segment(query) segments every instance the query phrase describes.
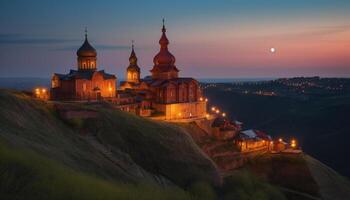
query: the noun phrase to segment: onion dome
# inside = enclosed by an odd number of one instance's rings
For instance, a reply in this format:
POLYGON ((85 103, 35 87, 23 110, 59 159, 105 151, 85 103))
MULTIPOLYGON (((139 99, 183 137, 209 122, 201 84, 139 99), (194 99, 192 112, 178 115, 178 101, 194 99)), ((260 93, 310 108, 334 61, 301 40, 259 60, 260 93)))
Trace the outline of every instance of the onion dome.
POLYGON ((155 65, 169 65, 171 66, 175 64, 175 58, 168 50, 168 48, 169 40, 167 39, 165 25, 164 26, 164 21, 163 19, 162 35, 159 41, 160 46, 160 50, 158 54, 154 57, 153 61, 155 65))
POLYGON ((94 47, 93 48, 89 42, 88 43, 87 34, 87 30, 85 30, 85 40, 82 46, 78 49, 77 53, 76 53, 78 57, 96 57, 97 55, 97 53, 94 47))
POLYGON ((135 71, 140 72, 140 69, 137 63, 137 59, 136 54, 134 50, 134 45, 132 40, 132 49, 129 59, 129 63, 130 63, 127 69, 127 71, 135 71))

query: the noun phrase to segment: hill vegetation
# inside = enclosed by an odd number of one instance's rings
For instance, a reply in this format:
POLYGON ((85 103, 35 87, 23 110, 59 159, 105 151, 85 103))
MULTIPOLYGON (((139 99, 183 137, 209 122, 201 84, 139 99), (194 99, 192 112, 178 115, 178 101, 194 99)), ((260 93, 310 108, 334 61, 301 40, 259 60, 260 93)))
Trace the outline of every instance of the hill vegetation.
MULTIPOLYGON (((96 104, 82 105, 58 103, 49 103, 33 99, 20 92, 5 90, 0 91, 0 194, 7 199, 133 199, 216 199, 221 195, 230 195, 230 190, 221 190, 221 177, 215 165, 201 150, 193 141, 189 134, 181 128, 175 125, 153 121, 112 109, 108 104, 96 104), (63 119, 56 110, 57 104, 98 113, 96 118, 83 118, 63 119)), ((241 185, 242 191, 247 195, 255 189, 249 185, 241 185)), ((271 187, 267 182, 258 180, 259 184, 271 187)), ((273 191, 283 196, 277 189, 273 191)), ((226 184, 226 188, 235 186, 226 184)), ((266 191, 266 198, 271 195, 266 191)))
MULTIPOLYGON (((79 104, 38 101, 20 92, 5 90, 0 90, 0 197, 7 199, 214 199, 259 199, 263 200, 274 199, 294 199, 284 189, 311 194, 311 199, 319 194, 303 190, 303 186, 293 188, 296 179, 287 179, 283 182, 269 178, 271 164, 276 169, 283 165, 295 169, 307 170, 307 164, 302 160, 298 162, 286 161, 276 162, 262 158, 251 161, 249 165, 241 169, 228 173, 223 177, 213 161, 205 155, 191 137, 194 133, 199 135, 203 133, 192 126, 185 128, 177 125, 154 121, 116 110, 106 103, 91 104, 79 104), (87 117, 65 118, 57 111, 58 107, 70 108, 96 113, 96 117, 87 117), (260 174, 256 169, 263 169, 260 174)), ((309 172, 305 178, 305 184, 315 183, 309 172)), ((313 165, 316 172, 319 168, 317 163, 313 165)), ((347 186, 344 186, 343 194, 347 194, 347 186)), ((329 188, 325 180, 323 188, 329 188)), ((280 167, 281 177, 284 167, 280 167)))

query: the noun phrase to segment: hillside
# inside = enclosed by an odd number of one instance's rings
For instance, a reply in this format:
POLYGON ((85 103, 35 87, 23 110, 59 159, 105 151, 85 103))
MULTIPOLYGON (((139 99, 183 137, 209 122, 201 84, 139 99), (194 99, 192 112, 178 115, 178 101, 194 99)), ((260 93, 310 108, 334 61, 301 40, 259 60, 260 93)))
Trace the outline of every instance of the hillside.
POLYGON ((191 125, 184 129, 184 126, 153 121, 113 109, 107 104, 77 104, 44 102, 33 99, 20 92, 5 90, 0 90, 0 196, 6 199, 226 199, 283 199, 310 199, 321 196, 339 194, 348 195, 348 186, 334 171, 331 175, 332 179, 343 186, 342 193, 337 192, 337 188, 330 190, 323 190, 329 188, 329 179, 325 178, 324 166, 319 163, 314 164, 310 173, 307 162, 273 161, 266 161, 265 158, 253 160, 246 167, 222 175, 212 160, 203 153, 191 136, 204 134, 191 125), (95 113, 92 117, 64 119, 57 111, 58 107, 63 107, 95 113), (283 174, 285 167, 280 168, 280 180, 287 178, 285 182, 276 181, 263 176, 268 174, 270 165, 277 166, 285 166, 298 172, 305 169, 305 173, 283 174), (312 189, 303 191, 303 183, 297 187, 292 187, 300 176, 304 176, 305 184, 312 183, 312 189), (327 180, 322 182, 322 191, 318 187, 320 180, 327 180), (255 169, 266 169, 260 174, 255 169), (266 168, 261 168, 263 162, 266 168), (313 176, 318 176, 317 181, 313 176), (293 195, 299 193, 303 195, 293 195))
MULTIPOLYGON (((167 187, 178 189, 177 185, 186 189, 196 182, 204 181, 213 186, 220 184, 220 177, 211 161, 207 158, 193 142, 191 138, 176 127, 168 124, 153 122, 142 118, 117 111, 108 109, 108 105, 90 105, 83 108, 98 112, 98 118, 94 119, 62 121, 54 110, 54 105, 35 100, 21 93, 6 91, 2 90, 0 94, 0 131, 1 147, 7 151, 1 151, 10 158, 1 160, 1 174, 1 188, 2 192, 12 192, 16 193, 19 191, 7 191, 6 186, 8 180, 12 184, 13 179, 7 180, 8 174, 20 175, 22 168, 45 168, 37 163, 45 162, 52 163, 54 169, 62 166, 79 173, 86 174, 91 178, 106 181, 125 183, 144 183, 148 185, 167 187), (18 171, 12 171, 6 165, 16 165, 20 163, 18 171), (27 158, 26 154, 34 155, 39 159, 22 160, 27 158), (15 149, 21 149, 17 152, 11 152, 15 149), (80 133, 84 130, 84 136, 80 133), (33 162, 37 160, 41 162, 33 162)), ((24 182, 33 180, 24 179, 24 182)))
MULTIPOLYGON (((238 120, 244 122, 244 127, 257 129, 265 131, 276 137, 282 137, 288 139, 291 137, 296 137, 301 145, 304 151, 331 167, 343 175, 350 177, 349 164, 349 160, 344 159, 343 155, 346 155, 350 153, 348 146, 350 124, 348 118, 348 114, 350 110, 350 95, 347 93, 340 95, 314 95, 307 97, 295 94, 296 97, 284 96, 262 96, 251 94, 245 94, 234 91, 227 90, 233 87, 226 83, 221 89, 215 88, 205 89, 205 93, 211 101, 212 105, 218 105, 227 112, 230 117, 238 120)), ((247 84, 239 87, 249 90, 254 86, 254 90, 263 90, 267 91, 270 89, 268 84, 251 85, 247 84)))

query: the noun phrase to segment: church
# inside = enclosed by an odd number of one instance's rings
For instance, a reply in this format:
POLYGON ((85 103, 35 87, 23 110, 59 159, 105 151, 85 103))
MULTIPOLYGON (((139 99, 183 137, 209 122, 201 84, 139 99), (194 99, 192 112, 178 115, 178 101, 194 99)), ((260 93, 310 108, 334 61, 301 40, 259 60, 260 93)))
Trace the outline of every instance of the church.
POLYGON ((151 99, 151 107, 157 112, 162 113, 166 120, 189 118, 196 118, 205 117, 207 104, 205 99, 202 96, 202 91, 197 80, 189 77, 179 77, 180 70, 176 67, 175 62, 176 61, 175 56, 170 53, 168 47, 169 41, 166 35, 166 29, 163 21, 162 34, 159 41, 160 49, 153 59, 154 66, 150 71, 152 76, 147 76, 143 79, 140 79, 140 69, 137 63, 137 59, 133 45, 129 60, 130 63, 126 70, 126 81, 121 83, 121 89, 123 90, 135 92, 139 97, 143 95, 147 99, 151 99))
POLYGON ((162 34, 159 41, 160 49, 153 59, 154 65, 150 71, 151 75, 141 79, 141 72, 133 44, 129 60, 129 65, 126 69, 126 81, 121 82, 119 90, 117 88, 115 75, 108 74, 102 70, 97 71, 97 51, 89 44, 86 33, 84 42, 77 52, 77 60, 78 70, 72 70, 67 74, 56 74, 52 75, 51 100, 72 100, 76 101, 97 100, 109 101, 118 108, 144 116, 154 117, 156 116, 160 119, 169 120, 190 119, 205 118, 207 111, 207 101, 202 95, 202 91, 198 81, 190 77, 179 77, 180 71, 175 64, 175 56, 168 50, 169 41, 166 35, 166 29, 163 21, 162 34))
POLYGON ((59 74, 57 73, 53 74, 51 81, 51 87, 50 96, 52 100, 74 100, 78 101, 87 100, 101 100, 107 98, 112 98, 116 96, 116 76, 111 74, 106 73, 104 70, 97 70, 97 54, 96 50, 92 47, 88 40, 87 35, 87 31, 85 31, 85 40, 82 46, 78 49, 77 53, 77 70, 71 69, 68 74, 59 74))

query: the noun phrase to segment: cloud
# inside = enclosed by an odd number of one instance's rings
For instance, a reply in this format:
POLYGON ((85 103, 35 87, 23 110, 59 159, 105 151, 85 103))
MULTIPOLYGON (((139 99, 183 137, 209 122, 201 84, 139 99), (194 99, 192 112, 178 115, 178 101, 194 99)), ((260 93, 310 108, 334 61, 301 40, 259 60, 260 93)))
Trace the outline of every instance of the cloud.
POLYGON ((73 39, 53 38, 42 38, 26 36, 19 34, 10 34, 2 33, 4 34, 0 34, 0 44, 23 44, 21 45, 28 44, 59 44, 63 43, 76 42, 80 40, 73 39))
POLYGON ((350 25, 339 25, 337 26, 326 26, 306 27, 299 27, 301 28, 296 27, 287 29, 283 32, 279 33, 271 33, 263 35, 261 35, 257 37, 258 39, 262 38, 267 39, 265 38, 278 39, 287 39, 298 40, 301 38, 313 38, 327 36, 336 34, 348 31, 350 31, 350 25))

